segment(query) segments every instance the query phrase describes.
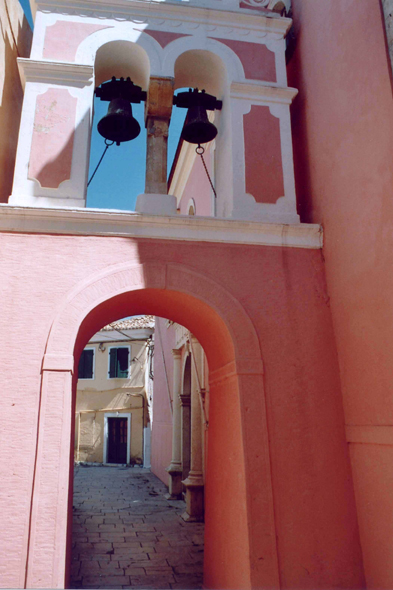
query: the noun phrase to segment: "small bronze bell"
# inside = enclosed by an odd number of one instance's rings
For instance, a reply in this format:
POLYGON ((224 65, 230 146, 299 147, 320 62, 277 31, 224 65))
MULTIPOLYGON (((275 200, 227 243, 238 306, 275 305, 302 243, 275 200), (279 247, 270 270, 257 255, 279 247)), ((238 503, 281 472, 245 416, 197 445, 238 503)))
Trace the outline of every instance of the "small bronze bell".
POLYGON ((210 123, 208 119, 206 109, 200 106, 189 107, 185 124, 182 133, 182 138, 186 141, 193 144, 203 144, 212 141, 216 136, 218 131, 214 124, 210 123))
POLYGON ((122 142, 130 141, 138 136, 141 130, 138 121, 133 117, 131 103, 122 98, 114 98, 109 105, 107 115, 100 120, 97 127, 99 133, 106 139, 115 142, 118 146, 122 142))
POLYGON ((218 100, 213 96, 208 94, 203 89, 200 93, 197 88, 181 93, 173 97, 173 104, 181 108, 187 108, 188 112, 182 133, 182 138, 187 142, 200 145, 212 141, 216 136, 218 132, 216 127, 208 119, 207 114, 207 110, 221 110, 222 106, 222 102, 218 100))

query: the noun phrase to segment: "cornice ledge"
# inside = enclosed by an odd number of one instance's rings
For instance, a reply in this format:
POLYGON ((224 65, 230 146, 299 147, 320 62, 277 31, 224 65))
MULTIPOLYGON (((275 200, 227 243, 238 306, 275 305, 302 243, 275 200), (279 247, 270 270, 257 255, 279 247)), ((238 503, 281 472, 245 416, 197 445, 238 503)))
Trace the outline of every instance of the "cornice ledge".
POLYGON ((276 34, 281 37, 285 37, 292 25, 292 19, 271 14, 267 16, 248 10, 236 10, 212 7, 208 8, 191 3, 186 5, 182 5, 176 2, 164 2, 160 0, 97 0, 93 2, 89 0, 36 0, 37 9, 46 12, 56 12, 64 14, 77 14, 84 16, 93 17, 99 15, 105 18, 117 18, 126 19, 133 16, 149 18, 159 18, 174 19, 186 22, 189 21, 201 23, 207 21, 209 25, 230 25, 239 27, 246 26, 251 29, 263 32, 276 34), (207 20, 206 12, 210 13, 207 20))
POLYGON ((280 224, 207 217, 181 216, 156 216, 116 210, 106 210, 75 208, 47 208, 16 206, 0 203, 0 233, 27 233, 69 235, 102 236, 208 242, 259 245, 313 249, 322 249, 322 227, 317 224, 280 224))
POLYGON ((34 60, 26 58, 17 58, 18 66, 23 86, 28 82, 40 82, 75 86, 82 87, 92 84, 94 76, 94 70, 93 66, 64 62, 57 62, 42 60, 34 60))
POLYGON ((298 93, 297 89, 289 87, 270 86, 249 82, 233 82, 230 89, 231 97, 242 99, 259 99, 265 102, 281 103, 290 105, 298 93))

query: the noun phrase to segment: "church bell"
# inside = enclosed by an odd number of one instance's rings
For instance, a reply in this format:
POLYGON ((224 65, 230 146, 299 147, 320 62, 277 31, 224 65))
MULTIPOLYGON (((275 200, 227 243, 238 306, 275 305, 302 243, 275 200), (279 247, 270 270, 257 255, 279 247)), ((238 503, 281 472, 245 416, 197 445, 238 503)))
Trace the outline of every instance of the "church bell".
POLYGON ((100 120, 97 127, 98 131, 105 139, 116 142, 117 146, 121 143, 135 139, 139 134, 141 129, 137 120, 133 117, 131 104, 126 100, 122 98, 115 98, 110 101, 107 114, 100 120))
POLYGON ((200 93, 197 89, 191 89, 187 92, 180 93, 176 96, 174 96, 173 103, 180 108, 188 108, 188 111, 182 133, 182 138, 187 142, 200 145, 212 141, 216 136, 218 131, 215 125, 208 120, 207 110, 221 110, 222 106, 222 102, 218 100, 213 96, 208 94, 203 90, 200 93))
POLYGON ((117 80, 114 76, 110 82, 105 83, 95 89, 95 95, 102 100, 110 102, 107 113, 99 122, 97 127, 100 134, 107 140, 115 142, 118 146, 122 142, 130 141, 138 136, 141 130, 138 121, 133 117, 131 103, 139 103, 146 100, 147 93, 133 83, 129 77, 125 81, 123 77, 117 80))
POLYGON ((182 133, 182 138, 189 143, 198 144, 203 144, 212 141, 216 136, 218 131, 213 123, 209 122, 206 109, 201 106, 197 106, 193 107, 190 107, 188 111, 185 124, 182 133))

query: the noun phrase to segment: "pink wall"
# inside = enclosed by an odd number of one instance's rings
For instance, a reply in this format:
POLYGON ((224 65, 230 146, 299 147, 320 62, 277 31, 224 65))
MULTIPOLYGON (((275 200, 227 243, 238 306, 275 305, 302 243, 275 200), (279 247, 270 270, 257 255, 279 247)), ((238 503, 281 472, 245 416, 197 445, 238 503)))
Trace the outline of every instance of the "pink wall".
POLYGON ((381 428, 393 425, 393 372, 391 359, 393 346, 393 302, 391 294, 393 290, 393 235, 391 229, 393 214, 392 188, 393 184, 393 106, 390 67, 386 52, 384 26, 379 1, 366 0, 361 7, 356 0, 341 0, 335 2, 292 0, 297 47, 289 66, 289 84, 300 89, 292 108, 295 166, 300 215, 304 221, 323 222, 327 281, 337 347, 346 423, 360 432, 366 427, 373 429, 367 441, 351 439, 355 488, 367 582, 371 588, 392 588, 393 572, 387 565, 393 560, 392 536, 393 524, 390 517, 393 508, 390 490, 393 473, 391 458, 393 436, 376 449, 381 428))
POLYGON ((154 350, 154 384, 152 438, 151 443, 151 470, 158 477, 168 486, 168 473, 165 471, 171 462, 172 456, 172 412, 170 400, 173 400, 173 357, 171 351, 174 347, 175 341, 175 337, 174 328, 166 328, 166 321, 161 318, 156 318, 154 350))
MULTIPOLYGON (((206 509, 207 550, 205 576, 209 588, 245 588, 278 587, 280 578, 282 588, 360 588, 364 584, 344 426, 336 352, 321 255, 320 251, 208 243, 74 236, 1 234, 2 307, 0 313, 1 326, 8 335, 0 377, 3 405, 1 432, 3 436, 0 473, 2 484, 0 554, 7 556, 0 569, 1 581, 7 587, 21 587, 24 576, 29 529, 31 534, 28 579, 30 587, 53 586, 65 553, 61 543, 55 545, 56 531, 63 533, 65 524, 62 499, 68 479, 67 417, 71 415, 71 402, 61 397, 70 385, 56 364, 45 370, 41 389, 41 369, 44 350, 69 350, 75 339, 69 329, 82 321, 81 310, 88 314, 79 331, 76 354, 92 333, 107 322, 129 314, 149 313, 169 317, 191 330, 202 344, 209 362, 211 387, 206 509), (48 452, 35 456, 39 395, 42 396, 40 442, 48 452), (32 522, 28 525, 34 466, 36 470, 32 522), (123 269, 132 262, 146 266, 128 276, 123 269), (89 292, 99 303, 89 314, 89 292), (132 280, 148 286, 132 291, 132 280), (260 370, 260 343, 265 373, 260 370), (127 290, 119 296, 116 284, 127 290)), ((67 364, 69 357, 64 353, 58 360, 67 364)))

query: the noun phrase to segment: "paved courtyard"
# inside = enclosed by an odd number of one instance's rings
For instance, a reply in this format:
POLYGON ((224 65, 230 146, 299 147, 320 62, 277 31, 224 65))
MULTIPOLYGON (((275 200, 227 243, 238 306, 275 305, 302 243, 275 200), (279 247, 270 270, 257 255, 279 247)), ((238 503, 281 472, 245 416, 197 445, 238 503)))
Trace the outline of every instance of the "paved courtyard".
POLYGON ((164 498, 167 488, 149 471, 138 467, 80 466, 75 467, 73 513, 73 538, 71 588, 124 588, 143 589, 193 589, 202 587, 203 553, 203 523, 185 523, 180 515, 185 511, 185 503, 181 501, 169 501, 164 498))

